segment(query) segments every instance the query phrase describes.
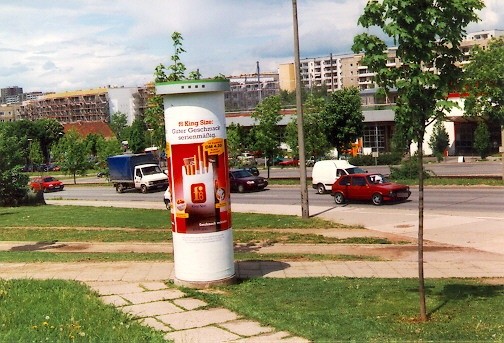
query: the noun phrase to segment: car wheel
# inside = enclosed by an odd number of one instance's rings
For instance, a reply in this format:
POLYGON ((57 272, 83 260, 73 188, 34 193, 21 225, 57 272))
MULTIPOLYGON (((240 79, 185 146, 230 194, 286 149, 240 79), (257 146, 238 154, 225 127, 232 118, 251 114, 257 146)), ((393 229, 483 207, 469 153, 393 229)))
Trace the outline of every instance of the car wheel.
POLYGON ((245 187, 242 185, 238 185, 238 188, 237 189, 239 193, 244 193, 245 191, 245 187))
POLYGON ((146 186, 147 185, 141 185, 141 192, 145 194, 145 192, 146 194, 148 190, 146 186))
POLYGON ((339 192, 334 194, 334 199, 335 203, 339 205, 344 203, 345 201, 344 195, 341 193, 339 192))
POLYGON ((119 193, 123 193, 124 191, 124 186, 121 184, 117 184, 116 187, 116 192, 119 193))
POLYGON ((325 186, 321 183, 320 182, 317 186, 317 194, 325 194, 326 192, 325 186))
POLYGON ((381 194, 377 193, 375 193, 374 195, 373 193, 372 200, 373 204, 379 206, 377 205, 381 205, 383 201, 383 198, 381 194))
POLYGON ((43 188, 43 192, 45 193, 49 192, 49 189, 45 188, 43 188))

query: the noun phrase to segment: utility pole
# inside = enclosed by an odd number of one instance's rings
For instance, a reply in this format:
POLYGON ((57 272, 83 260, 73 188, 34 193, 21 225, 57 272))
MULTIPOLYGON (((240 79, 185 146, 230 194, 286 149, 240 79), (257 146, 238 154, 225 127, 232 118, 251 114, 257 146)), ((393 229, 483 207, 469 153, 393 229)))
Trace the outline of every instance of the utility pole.
POLYGON ((300 176, 301 194, 302 218, 309 219, 309 205, 307 185, 306 160, 304 137, 304 123, 303 118, 302 97, 301 86, 300 63, 299 38, 298 27, 297 4, 297 0, 292 0, 293 14, 294 42, 294 46, 296 81, 296 99, 297 119, 299 158, 300 176))
POLYGON ((257 76, 258 90, 258 94, 259 104, 262 100, 261 84, 260 81, 260 72, 259 61, 256 62, 257 70, 257 76))

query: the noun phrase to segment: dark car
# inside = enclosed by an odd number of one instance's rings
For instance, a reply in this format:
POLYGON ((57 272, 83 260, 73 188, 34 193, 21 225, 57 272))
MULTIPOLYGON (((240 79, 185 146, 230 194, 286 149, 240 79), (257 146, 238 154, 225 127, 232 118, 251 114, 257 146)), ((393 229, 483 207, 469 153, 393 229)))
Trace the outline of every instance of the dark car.
POLYGON ((45 176, 43 177, 37 177, 33 179, 30 183, 30 187, 34 192, 41 191, 45 192, 54 191, 60 190, 61 192, 64 188, 64 183, 59 180, 51 176, 45 176))
POLYGON ((259 176, 260 173, 257 167, 243 167, 245 168, 240 168, 247 171, 248 171, 255 176, 259 176))
POLYGON ((332 186, 332 195, 336 204, 341 204, 348 200, 371 200, 374 205, 381 205, 385 201, 404 201, 408 199, 411 194, 409 186, 390 182, 386 177, 381 174, 362 173, 360 174, 353 174, 341 176, 332 186))
POLYGON ((246 170, 242 169, 236 170, 230 170, 229 174, 230 184, 230 188, 232 192, 235 191, 242 193, 244 192, 257 191, 264 189, 268 184, 268 180, 262 177, 255 176, 250 172, 246 170))

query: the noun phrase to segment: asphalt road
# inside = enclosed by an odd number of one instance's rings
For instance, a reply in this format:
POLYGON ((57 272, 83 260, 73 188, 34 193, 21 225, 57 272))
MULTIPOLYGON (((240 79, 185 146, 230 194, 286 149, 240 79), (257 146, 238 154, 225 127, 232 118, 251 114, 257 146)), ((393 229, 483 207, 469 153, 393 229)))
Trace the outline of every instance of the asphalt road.
MULTIPOLYGON (((503 165, 501 161, 492 161, 478 162, 474 161, 470 162, 458 163, 455 158, 451 158, 449 162, 437 163, 425 163, 425 169, 431 171, 436 175, 441 176, 502 176, 504 169, 503 165)), ((270 178, 289 177, 300 177, 300 172, 299 168, 287 168, 274 168, 270 169, 270 178)), ((377 173, 390 174, 390 166, 366 166, 362 168, 370 172, 377 173)), ((307 177, 311 177, 312 168, 307 166, 307 177)), ((267 177, 267 170, 261 170, 261 176, 267 177)))
MULTIPOLYGON (((466 214, 473 213, 479 215, 501 213, 504 217, 504 187, 434 187, 425 189, 424 200, 425 209, 442 213, 452 214, 456 212, 466 214)), ((163 202, 163 192, 153 192, 145 194, 133 190, 120 194, 115 192, 114 186, 77 186, 67 185, 64 191, 45 194, 46 199, 54 199, 116 201, 151 202, 163 202)), ((231 193, 231 203, 240 204, 261 204, 301 206, 301 190, 294 186, 272 186, 263 191, 250 193, 231 193)), ((322 195, 316 194, 315 189, 308 189, 309 202, 310 206, 331 206, 335 205, 332 197, 328 194, 322 195)), ((412 194, 409 200, 403 203, 384 204, 389 209, 394 208, 398 209, 411 210, 418 208, 418 192, 417 188, 412 188, 412 194)), ((353 208, 374 208, 373 204, 366 202, 354 202, 342 206, 353 208)))

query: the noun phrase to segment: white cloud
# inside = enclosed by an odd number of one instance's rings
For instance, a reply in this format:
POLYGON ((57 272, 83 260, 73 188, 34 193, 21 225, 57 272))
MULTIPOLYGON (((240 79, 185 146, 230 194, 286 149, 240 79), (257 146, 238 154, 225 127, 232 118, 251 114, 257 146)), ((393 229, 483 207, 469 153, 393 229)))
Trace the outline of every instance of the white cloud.
MULTIPOLYGON (((0 87, 18 85, 29 91, 61 91, 90 88, 106 85, 138 86, 152 80, 155 66, 160 63, 169 64, 173 51, 171 35, 176 30, 184 36, 183 46, 186 51, 181 57, 189 72, 199 68, 203 76, 226 75, 255 72, 258 60, 262 71, 275 71, 280 63, 293 62, 292 6, 290 1, 252 0, 152 0, 147 1, 127 0, 83 0, 77 1, 55 0, 0 3, 0 87)), ((356 23, 367 0, 298 0, 298 9, 301 58, 319 56, 331 53, 349 53, 354 35, 362 31, 356 23)), ((481 13, 482 22, 469 26, 470 31, 499 28, 504 17, 504 0, 485 0, 487 7, 481 13)))

